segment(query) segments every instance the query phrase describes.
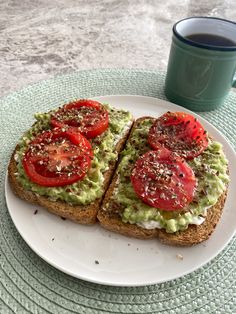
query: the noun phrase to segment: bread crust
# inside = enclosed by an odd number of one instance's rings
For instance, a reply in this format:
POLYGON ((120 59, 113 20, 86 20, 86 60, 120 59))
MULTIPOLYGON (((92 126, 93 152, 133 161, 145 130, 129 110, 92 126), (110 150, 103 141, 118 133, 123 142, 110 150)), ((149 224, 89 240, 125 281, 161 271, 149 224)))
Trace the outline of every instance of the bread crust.
POLYGON ((109 187, 108 196, 107 193, 102 206, 98 213, 98 219, 102 227, 108 230, 122 234, 126 236, 141 239, 159 238, 161 242, 169 245, 178 246, 190 246, 198 244, 208 239, 211 235, 215 229, 218 222, 222 214, 227 192, 223 193, 220 197, 215 205, 208 209, 207 216, 204 222, 200 225, 189 225, 187 230, 181 231, 174 233, 168 233, 163 229, 145 229, 136 225, 137 224, 123 223, 119 215, 111 212, 106 207, 107 203, 105 202, 110 202, 110 206, 112 206, 109 195, 114 192, 109 187))
MULTIPOLYGON (((96 223, 97 219, 97 213, 103 199, 103 197, 109 185, 114 171, 116 167, 117 161, 110 164, 109 168, 104 174, 103 190, 104 190, 103 196, 92 203, 88 205, 71 205, 65 202, 60 200, 54 201, 50 200, 47 196, 42 196, 28 190, 25 190, 18 180, 16 175, 17 171, 17 164, 14 158, 15 153, 17 149, 17 146, 11 157, 8 167, 8 176, 10 185, 15 195, 24 200, 30 203, 39 205, 45 208, 52 213, 57 215, 74 221, 81 224, 92 224, 96 223)), ((115 150, 119 153, 123 148, 132 126, 132 122, 130 126, 125 132, 123 137, 119 141, 116 145, 115 150)))
MULTIPOLYGON (((126 236, 142 239, 158 238, 162 242, 169 245, 180 246, 191 246, 202 242, 206 240, 211 236, 222 214, 223 209, 227 194, 227 190, 221 195, 215 205, 208 209, 205 221, 200 225, 189 225, 186 230, 173 233, 168 233, 163 229, 145 229, 135 224, 126 223, 122 222, 120 215, 113 211, 114 202, 111 197, 118 183, 118 176, 116 173, 105 195, 101 208, 98 212, 98 219, 102 227, 108 230, 122 234, 126 236)), ((143 117, 135 121, 131 130, 130 135, 127 141, 127 143, 130 139, 134 130, 139 122, 150 117, 143 117)))

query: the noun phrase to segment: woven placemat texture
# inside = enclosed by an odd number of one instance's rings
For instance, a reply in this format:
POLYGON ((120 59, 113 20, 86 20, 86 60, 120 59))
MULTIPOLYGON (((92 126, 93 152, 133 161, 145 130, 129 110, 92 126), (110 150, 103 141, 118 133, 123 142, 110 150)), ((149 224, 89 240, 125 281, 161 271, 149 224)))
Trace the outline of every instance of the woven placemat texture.
MULTIPOLYGON (((209 263, 195 272, 178 279, 168 282, 150 286, 129 288, 104 286, 87 282, 73 278, 53 268, 36 255, 26 244, 16 230, 9 216, 4 196, 4 183, 7 164, 11 153, 19 137, 32 123, 34 112, 50 109, 73 99, 112 94, 130 94, 151 96, 165 99, 163 91, 165 75, 155 71, 114 69, 83 71, 68 75, 60 76, 50 80, 40 82, 12 94, 0 100, 0 145, 1 167, 0 244, 0 313, 87 313, 167 313, 171 314, 198 313, 204 313, 229 314, 236 313, 236 237, 234 237, 225 249, 209 263)), ((222 108, 213 112, 200 113, 205 118, 218 128, 228 139, 236 149, 236 94, 231 93, 222 108)))

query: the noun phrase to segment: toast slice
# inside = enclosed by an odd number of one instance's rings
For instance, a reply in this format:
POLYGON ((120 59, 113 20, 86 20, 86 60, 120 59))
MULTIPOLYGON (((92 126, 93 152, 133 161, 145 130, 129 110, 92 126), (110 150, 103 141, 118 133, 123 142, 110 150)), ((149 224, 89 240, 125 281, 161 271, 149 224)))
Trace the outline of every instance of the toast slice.
MULTIPOLYGON (((59 199, 53 199, 47 195, 41 195, 30 188, 29 189, 22 185, 22 181, 18 179, 20 175, 19 173, 20 161, 18 156, 17 156, 20 149, 20 144, 17 145, 11 157, 8 170, 9 183, 14 193, 20 198, 28 202, 42 206, 52 213, 60 216, 64 218, 67 218, 81 224, 94 224, 97 220, 97 213, 102 201, 104 194, 108 187, 111 179, 114 172, 120 151, 122 150, 124 146, 132 125, 133 119, 130 114, 122 129, 117 130, 116 139, 113 143, 112 151, 113 157, 108 162, 106 169, 102 172, 103 179, 101 187, 102 191, 99 196, 93 201, 87 204, 78 204, 72 203, 59 199)), ((45 128, 45 124, 40 120, 33 125, 34 131, 40 132, 45 128)), ((112 112, 111 115, 111 119, 117 114, 121 115, 125 111, 113 109, 109 107, 112 112)), ((103 135, 92 140, 92 146, 96 148, 96 143, 104 139, 103 135)), ((109 128, 110 130, 112 127, 113 121, 111 121, 109 128)), ((28 131, 27 136, 35 132, 28 131)), ((113 129, 109 131, 115 133, 113 124, 113 129)), ((66 186, 67 190, 71 186, 66 186)), ((104 154, 106 154, 105 147, 104 149, 104 154)), ((24 134, 23 139, 26 138, 24 134)))
MULTIPOLYGON (((98 219, 102 227, 108 230, 131 237, 142 239, 158 238, 163 242, 170 245, 181 246, 189 246, 197 244, 208 239, 214 230, 221 216, 226 198, 227 192, 227 181, 225 184, 225 189, 214 204, 208 208, 207 213, 204 214, 205 218, 204 222, 200 224, 188 224, 187 229, 171 233, 164 228, 159 228, 147 229, 134 222, 125 221, 123 213, 124 213, 125 207, 119 200, 119 193, 123 193, 119 188, 122 181, 121 175, 125 176, 123 171, 122 175, 122 158, 121 159, 119 165, 111 183, 107 191, 101 207, 98 213, 98 219)), ((144 117, 135 121, 129 136, 126 147, 123 153, 123 159, 126 155, 126 151, 130 152, 130 145, 128 144, 136 145, 135 141, 137 137, 134 133, 136 130, 140 129, 139 135, 145 140, 142 140, 140 147, 140 151, 137 151, 135 159, 137 158, 150 149, 145 141, 146 133, 142 133, 142 124, 149 120, 152 123, 154 119, 149 117, 144 117)), ((125 184, 125 189, 129 190, 128 194, 132 194, 132 191, 127 180, 125 184)), ((134 200, 135 204, 142 201, 136 198, 134 200)), ((129 174, 128 167, 125 172, 129 174)))

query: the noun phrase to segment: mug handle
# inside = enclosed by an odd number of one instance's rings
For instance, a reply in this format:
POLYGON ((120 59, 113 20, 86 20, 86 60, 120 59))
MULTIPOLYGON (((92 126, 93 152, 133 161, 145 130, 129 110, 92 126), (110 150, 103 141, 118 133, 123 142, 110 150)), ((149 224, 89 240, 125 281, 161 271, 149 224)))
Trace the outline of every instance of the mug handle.
POLYGON ((236 88, 236 74, 233 79, 232 86, 232 87, 236 88))

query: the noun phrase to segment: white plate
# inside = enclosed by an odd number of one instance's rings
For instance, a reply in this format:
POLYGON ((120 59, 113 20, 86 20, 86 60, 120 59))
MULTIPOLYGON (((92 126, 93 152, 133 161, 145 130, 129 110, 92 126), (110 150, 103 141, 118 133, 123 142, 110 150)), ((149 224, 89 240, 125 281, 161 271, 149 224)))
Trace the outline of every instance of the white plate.
MULTIPOLYGON (((20 234, 30 247, 42 258, 50 264, 60 270, 75 277, 96 283, 120 286, 138 286, 163 282, 180 277, 193 271, 211 260, 223 249, 232 237, 236 228, 235 212, 232 187, 236 185, 236 156, 232 148, 222 135, 210 124, 202 118, 198 117, 209 133, 222 143, 229 162, 231 177, 228 195, 222 218, 211 238, 207 241, 194 247, 186 248, 173 247, 164 245, 155 240, 139 240, 125 237, 102 229, 99 225, 91 226, 80 225, 53 215, 38 206, 32 205, 20 200, 12 194, 6 179, 6 199, 9 211, 13 221, 20 234), (178 253, 183 256, 183 261, 177 258, 178 253), (36 208, 39 212, 34 215, 36 208)), ((168 102, 154 98, 139 96, 108 96, 96 97, 98 101, 109 103, 116 107, 130 110, 135 117, 147 115, 158 116, 169 110, 176 111, 188 111, 183 108, 168 102)))

